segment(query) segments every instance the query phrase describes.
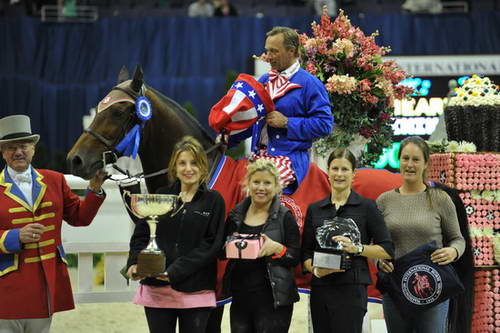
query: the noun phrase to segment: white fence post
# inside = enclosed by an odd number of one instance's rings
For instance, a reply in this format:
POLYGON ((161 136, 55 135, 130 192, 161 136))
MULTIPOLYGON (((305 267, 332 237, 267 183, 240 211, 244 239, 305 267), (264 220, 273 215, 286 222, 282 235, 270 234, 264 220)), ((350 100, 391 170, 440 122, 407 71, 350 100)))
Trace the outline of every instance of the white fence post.
MULTIPOLYGON (((108 195, 105 200, 94 220, 90 226, 78 228, 63 224, 62 236, 63 244, 66 253, 78 254, 78 269, 77 273, 78 281, 74 293, 75 303, 82 303, 131 302, 138 285, 136 281, 131 281, 129 286, 125 279, 120 273, 121 268, 126 264, 129 248, 129 242, 134 226, 131 222, 122 202, 116 183, 108 181, 102 185, 108 195), (104 254, 104 288, 92 285, 96 275, 93 265, 93 256, 96 252, 104 254)), ((66 179, 71 189, 86 189, 88 182, 78 177, 66 174, 66 179)))

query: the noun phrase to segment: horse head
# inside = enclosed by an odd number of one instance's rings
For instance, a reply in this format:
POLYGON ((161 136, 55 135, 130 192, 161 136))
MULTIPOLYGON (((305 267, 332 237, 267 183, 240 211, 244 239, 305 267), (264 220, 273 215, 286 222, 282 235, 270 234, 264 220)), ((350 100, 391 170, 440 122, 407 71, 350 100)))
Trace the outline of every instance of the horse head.
MULTIPOLYGON (((118 83, 97 106, 96 115, 89 127, 81 135, 67 155, 68 166, 72 174, 87 179, 93 177, 98 169, 102 169, 105 165, 113 162, 116 158, 124 155, 123 151, 118 151, 117 147, 121 146, 125 137, 129 138, 132 131, 139 131, 140 142, 138 149, 144 173, 149 174, 166 168, 175 143, 186 135, 191 135, 198 139, 206 149, 214 143, 211 137, 202 129, 201 125, 180 106, 172 100, 164 96, 144 83, 142 68, 138 64, 131 80, 128 79, 128 71, 123 67, 118 77, 118 83), (146 120, 137 106, 142 105, 139 101, 145 97, 149 103, 151 118, 146 120)), ((149 190, 154 191, 158 187, 166 184, 168 178, 164 175, 159 175, 145 180, 149 190)))

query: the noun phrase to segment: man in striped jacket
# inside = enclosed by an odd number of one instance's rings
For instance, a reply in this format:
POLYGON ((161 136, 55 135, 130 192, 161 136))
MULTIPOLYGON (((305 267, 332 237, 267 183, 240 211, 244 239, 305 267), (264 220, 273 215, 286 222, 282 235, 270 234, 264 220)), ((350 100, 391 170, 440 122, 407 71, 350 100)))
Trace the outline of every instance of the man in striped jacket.
POLYGON ((7 166, 0 174, 0 333, 49 332, 53 312, 74 309, 74 304, 65 255, 61 241, 61 228, 63 219, 73 226, 86 226, 90 224, 106 196, 101 188, 106 175, 100 171, 91 181, 84 201, 72 193, 66 182, 63 174, 48 170, 39 170, 32 167, 31 162, 40 135, 32 135, 29 116, 15 115, 0 119, 0 149, 7 166))

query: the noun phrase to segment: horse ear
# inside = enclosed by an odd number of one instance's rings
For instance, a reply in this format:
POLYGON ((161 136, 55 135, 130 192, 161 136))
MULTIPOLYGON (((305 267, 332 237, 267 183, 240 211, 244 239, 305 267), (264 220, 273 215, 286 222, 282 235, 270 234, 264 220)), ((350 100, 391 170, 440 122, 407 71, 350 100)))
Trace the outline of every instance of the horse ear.
POLYGON ((129 79, 129 72, 126 66, 123 66, 120 71, 118 75, 117 84, 119 84, 129 79))
POLYGON ((143 84, 143 74, 142 67, 138 64, 135 69, 133 76, 133 79, 130 85, 130 87, 133 91, 138 92, 139 92, 143 84))

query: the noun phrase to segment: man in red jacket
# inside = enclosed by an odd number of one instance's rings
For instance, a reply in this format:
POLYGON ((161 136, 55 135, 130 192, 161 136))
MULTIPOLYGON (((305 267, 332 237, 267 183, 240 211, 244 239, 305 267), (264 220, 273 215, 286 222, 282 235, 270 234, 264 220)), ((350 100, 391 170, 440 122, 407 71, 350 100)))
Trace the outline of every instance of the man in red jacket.
POLYGON ((66 265, 66 258, 61 241, 61 228, 63 219, 73 226, 86 226, 91 223, 105 197, 101 186, 105 178, 104 172, 100 172, 91 180, 84 201, 72 193, 65 180, 64 175, 53 171, 35 169, 30 165, 40 135, 32 135, 29 117, 22 115, 14 115, 0 119, 0 150, 6 163, 5 169, 0 172, 0 332, 7 333, 49 332, 53 312, 73 309, 74 305, 70 281, 66 265))

